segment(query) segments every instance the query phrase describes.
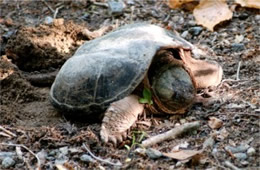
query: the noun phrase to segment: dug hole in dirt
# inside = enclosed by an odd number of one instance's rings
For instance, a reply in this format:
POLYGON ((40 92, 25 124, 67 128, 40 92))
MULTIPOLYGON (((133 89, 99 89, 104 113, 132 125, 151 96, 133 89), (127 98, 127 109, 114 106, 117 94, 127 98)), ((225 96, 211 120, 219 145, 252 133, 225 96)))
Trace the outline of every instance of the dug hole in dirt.
POLYGON ((72 55, 76 48, 89 38, 83 34, 85 29, 83 26, 81 27, 70 22, 64 24, 63 18, 55 21, 52 25, 41 25, 37 27, 25 27, 19 30, 8 42, 6 46, 6 53, 8 57, 4 56, 1 57, 1 94, 2 92, 1 115, 5 118, 0 120, 4 124, 12 124, 18 126, 32 127, 46 125, 44 126, 54 125, 62 121, 62 117, 57 112, 50 104, 49 99, 49 87, 53 81, 58 70, 67 59, 72 55))

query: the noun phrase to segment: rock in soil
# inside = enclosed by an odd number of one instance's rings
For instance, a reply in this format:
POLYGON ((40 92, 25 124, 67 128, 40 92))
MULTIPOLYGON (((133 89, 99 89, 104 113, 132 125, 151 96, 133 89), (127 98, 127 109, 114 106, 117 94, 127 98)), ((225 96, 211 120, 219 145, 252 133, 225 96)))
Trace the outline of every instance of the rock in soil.
POLYGON ((63 22, 63 20, 59 19, 53 21, 53 24, 48 25, 46 24, 39 25, 38 27, 23 27, 14 35, 9 39, 5 50, 8 58, 12 59, 12 62, 18 66, 20 70, 27 71, 36 71, 44 69, 47 70, 52 67, 55 68, 59 68, 73 53, 83 42, 90 38, 85 34, 85 27, 77 25, 72 22, 63 22))
POLYGON ((195 36, 197 36, 202 32, 203 28, 201 27, 193 27, 189 29, 189 33, 195 36))
POLYGON ((149 147, 146 151, 147 156, 152 159, 156 159, 161 157, 162 155, 163 154, 159 151, 155 149, 150 148, 149 147))
POLYGON ((237 147, 227 146, 226 145, 225 149, 233 153, 233 154, 236 153, 241 153, 239 152, 244 153, 247 151, 247 150, 249 146, 247 145, 241 145, 237 147))
POLYGON ((256 150, 252 147, 251 147, 247 150, 247 154, 250 156, 254 155, 256 152, 256 150))
POLYGON ((9 168, 13 166, 14 164, 15 166, 15 162, 11 157, 7 157, 3 159, 2 163, 2 167, 5 168, 9 168))
POLYGON ((110 0, 109 2, 108 0, 109 11, 111 15, 119 15, 123 14, 123 13, 125 6, 124 2, 120 0, 118 1, 110 0))
POLYGON ((12 157, 16 155, 14 152, 0 152, 0 160, 2 160, 7 157, 12 157))
POLYGON ((235 157, 240 160, 244 160, 247 159, 247 154, 243 153, 235 153, 234 156, 235 157))
POLYGON ((81 161, 84 162, 95 162, 95 160, 90 156, 86 154, 83 154, 80 158, 81 161))
POLYGON ((45 24, 49 24, 53 23, 53 18, 49 16, 47 16, 46 18, 45 16, 44 22, 45 24))
POLYGON ((236 52, 238 52, 244 50, 245 48, 244 44, 240 43, 233 43, 231 46, 232 50, 236 52))

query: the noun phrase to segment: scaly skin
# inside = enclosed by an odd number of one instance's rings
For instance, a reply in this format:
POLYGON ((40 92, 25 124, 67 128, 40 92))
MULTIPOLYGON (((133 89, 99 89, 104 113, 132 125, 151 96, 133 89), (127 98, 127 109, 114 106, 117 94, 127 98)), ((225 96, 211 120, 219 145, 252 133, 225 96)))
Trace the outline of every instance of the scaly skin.
POLYGON ((139 103, 138 98, 138 96, 134 95, 130 95, 118 101, 112 103, 106 111, 103 119, 101 127, 101 131, 100 133, 102 141, 106 142, 111 141, 115 146, 118 142, 122 142, 123 139, 126 138, 126 131, 134 124, 138 117, 138 115, 142 113, 144 109, 144 105, 139 103))

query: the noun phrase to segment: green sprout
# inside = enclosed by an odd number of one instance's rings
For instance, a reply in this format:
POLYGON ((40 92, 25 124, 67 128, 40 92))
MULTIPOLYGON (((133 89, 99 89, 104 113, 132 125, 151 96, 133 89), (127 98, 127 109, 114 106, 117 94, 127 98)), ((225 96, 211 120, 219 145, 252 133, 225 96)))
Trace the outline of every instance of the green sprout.
POLYGON ((153 104, 152 97, 152 91, 151 93, 150 89, 146 88, 144 88, 143 93, 143 98, 141 98, 140 97, 139 102, 143 104, 147 104, 152 105, 153 104))
POLYGON ((147 134, 145 133, 147 132, 141 131, 133 131, 132 137, 132 141, 131 146, 127 145, 124 145, 124 146, 129 152, 136 146, 141 146, 141 142, 147 134), (136 139, 138 136, 138 140, 136 139))

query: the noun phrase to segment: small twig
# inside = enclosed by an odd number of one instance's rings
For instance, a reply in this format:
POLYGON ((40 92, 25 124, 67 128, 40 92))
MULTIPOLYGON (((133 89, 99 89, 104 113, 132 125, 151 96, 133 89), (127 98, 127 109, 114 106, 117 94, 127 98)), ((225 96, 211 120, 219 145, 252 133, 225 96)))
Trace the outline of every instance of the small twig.
POLYGON ((17 137, 17 135, 6 129, 0 125, 0 130, 4 131, 6 133, 11 136, 16 137, 17 137))
POLYGON ((9 137, 7 138, 11 138, 13 137, 8 134, 3 132, 0 132, 0 136, 9 137))
POLYGON ((225 165, 233 170, 241 170, 241 169, 237 167, 230 162, 229 161, 225 161, 224 163, 225 165))
POLYGON ((55 10, 54 14, 53 19, 56 19, 56 17, 60 9, 62 9, 64 6, 63 5, 59 7, 55 9, 55 10))
POLYGON ((52 13, 56 13, 55 12, 51 6, 44 0, 40 0, 51 10, 52 13))
POLYGON ((241 61, 239 61, 237 70, 236 75, 236 80, 240 80, 239 75, 241 65, 241 61))
POLYGON ((104 7, 108 7, 108 4, 107 3, 97 2, 93 2, 93 5, 104 7))
POLYGON ((194 130, 199 128, 200 124, 197 120, 196 122, 188 123, 181 125, 170 130, 164 133, 154 136, 151 137, 143 141, 142 144, 143 147, 147 147, 163 141, 166 140, 173 139, 182 134, 189 131, 194 130))
POLYGON ((98 157, 93 154, 83 142, 83 146, 90 155, 91 156, 95 159, 102 162, 115 166, 121 166, 123 165, 119 162, 117 163, 113 163, 98 157))
POLYGON ((135 8, 136 7, 132 6, 131 6, 130 10, 131 8, 130 19, 130 23, 133 23, 133 17, 135 8))
POLYGON ((4 143, 0 143, 0 145, 6 146, 10 146, 21 147, 25 149, 33 155, 37 160, 37 168, 35 169, 40 170, 41 164, 41 162, 38 156, 32 151, 27 147, 25 145, 19 144, 14 144, 4 143))

